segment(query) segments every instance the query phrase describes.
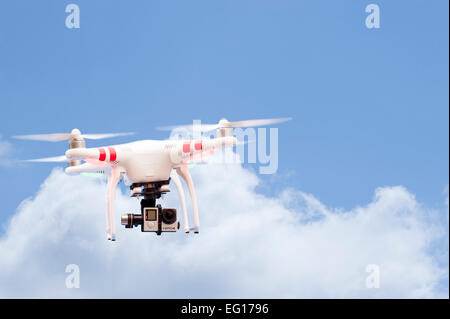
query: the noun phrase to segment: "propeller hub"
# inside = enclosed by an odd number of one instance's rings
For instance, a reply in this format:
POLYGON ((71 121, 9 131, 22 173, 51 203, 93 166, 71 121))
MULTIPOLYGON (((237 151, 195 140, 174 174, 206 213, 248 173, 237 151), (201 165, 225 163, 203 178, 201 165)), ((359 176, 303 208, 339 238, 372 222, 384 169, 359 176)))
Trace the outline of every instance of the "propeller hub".
POLYGON ((222 120, 221 118, 218 124, 219 124, 219 127, 228 127, 229 122, 226 118, 222 118, 222 120))
POLYGON ((72 130, 71 133, 73 136, 77 136, 81 135, 81 133, 79 129, 76 128, 72 130))

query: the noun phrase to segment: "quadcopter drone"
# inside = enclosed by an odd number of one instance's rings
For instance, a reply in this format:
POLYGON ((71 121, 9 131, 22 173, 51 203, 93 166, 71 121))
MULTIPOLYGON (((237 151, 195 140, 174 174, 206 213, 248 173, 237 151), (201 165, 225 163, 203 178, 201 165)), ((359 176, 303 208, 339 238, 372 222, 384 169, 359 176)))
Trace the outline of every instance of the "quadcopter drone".
POLYGON ((64 156, 27 160, 31 162, 67 162, 66 174, 73 175, 87 173, 98 173, 107 175, 106 230, 108 240, 116 241, 116 232, 114 220, 114 203, 116 186, 123 177, 125 184, 130 185, 131 196, 141 198, 141 214, 125 214, 121 216, 121 224, 128 228, 140 225, 143 232, 154 232, 159 235, 163 232, 176 232, 180 226, 175 208, 163 208, 155 201, 169 191, 170 180, 174 182, 179 195, 185 232, 199 233, 199 218, 196 194, 194 188, 194 184, 188 169, 188 164, 211 154, 223 147, 231 147, 237 145, 238 141, 233 135, 233 127, 250 127, 268 125, 286 121, 290 118, 275 119, 251 120, 234 122, 230 122, 225 119, 221 119, 218 124, 202 124, 196 127, 191 125, 167 127, 161 129, 172 129, 176 128, 193 129, 203 132, 208 132, 216 130, 216 137, 212 139, 172 140, 142 140, 124 144, 92 148, 86 148, 85 139, 95 140, 120 136, 132 135, 134 133, 93 134, 82 134, 77 128, 68 133, 14 136, 14 138, 52 142, 69 140, 69 147, 64 156), (194 227, 190 227, 187 214, 186 203, 182 186, 179 176, 184 180, 188 188, 192 203, 194 222, 194 227))

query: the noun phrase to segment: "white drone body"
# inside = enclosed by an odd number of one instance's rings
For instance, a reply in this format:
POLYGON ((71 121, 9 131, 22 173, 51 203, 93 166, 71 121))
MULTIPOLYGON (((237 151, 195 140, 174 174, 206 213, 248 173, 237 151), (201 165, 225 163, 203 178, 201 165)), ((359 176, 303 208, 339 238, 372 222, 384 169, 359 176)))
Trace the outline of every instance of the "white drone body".
POLYGON ((202 161, 217 150, 224 147, 231 147, 239 143, 233 135, 232 127, 253 126, 258 126, 282 122, 289 119, 254 120, 238 122, 232 122, 222 119, 218 124, 210 125, 203 125, 197 129, 204 131, 217 130, 216 138, 212 139, 182 140, 144 140, 123 144, 92 148, 86 148, 84 139, 98 139, 131 134, 133 133, 117 134, 82 134, 77 128, 68 134, 55 134, 16 136, 23 139, 57 141, 70 139, 69 145, 70 149, 66 151, 65 156, 30 160, 34 162, 49 162, 68 161, 68 166, 64 171, 71 175, 83 173, 100 172, 108 175, 107 189, 106 230, 108 240, 116 240, 116 233, 114 220, 114 205, 116 186, 122 178, 131 186, 132 196, 141 196, 141 185, 158 185, 158 193, 164 193, 169 191, 168 182, 173 180, 179 195, 185 232, 199 232, 199 219, 197 201, 193 181, 188 169, 188 163, 202 161), (191 198, 194 221, 194 227, 189 226, 186 204, 183 190, 179 175, 185 181, 191 198), (166 182, 163 186, 157 183, 166 182))

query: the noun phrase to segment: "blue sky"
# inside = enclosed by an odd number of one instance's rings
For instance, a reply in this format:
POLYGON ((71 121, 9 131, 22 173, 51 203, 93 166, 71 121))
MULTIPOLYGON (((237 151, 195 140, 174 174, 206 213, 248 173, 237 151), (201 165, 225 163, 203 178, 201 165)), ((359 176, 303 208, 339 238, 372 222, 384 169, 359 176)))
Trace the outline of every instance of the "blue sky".
MULTIPOLYGON (((261 192, 276 194, 287 186, 314 194, 323 202, 336 207, 349 208, 370 202, 376 187, 402 185, 430 207, 442 207, 449 175, 448 42, 448 1, 376 1, 381 10, 381 29, 371 31, 365 27, 365 6, 373 1, 136 1, 115 3, 108 1, 2 1, 0 5, 0 95, 1 117, 0 136, 11 144, 10 158, 34 158, 64 154, 65 143, 40 143, 10 140, 10 136, 20 134, 64 132, 76 127, 87 133, 136 131, 138 139, 159 139, 168 137, 167 133, 155 130, 155 126, 188 123, 195 119, 215 123, 223 116, 231 120, 291 116, 293 121, 279 126, 279 170, 276 176, 260 176, 271 185, 261 187, 261 192), (77 3, 81 11, 81 29, 71 31, 65 27, 65 5, 77 3)), ((50 164, 0 166, 0 190, 3 208, 0 214, 0 222, 5 222, 24 198, 34 195, 54 166, 50 164)), ((130 141, 129 137, 109 141, 89 142, 90 146, 130 141)))

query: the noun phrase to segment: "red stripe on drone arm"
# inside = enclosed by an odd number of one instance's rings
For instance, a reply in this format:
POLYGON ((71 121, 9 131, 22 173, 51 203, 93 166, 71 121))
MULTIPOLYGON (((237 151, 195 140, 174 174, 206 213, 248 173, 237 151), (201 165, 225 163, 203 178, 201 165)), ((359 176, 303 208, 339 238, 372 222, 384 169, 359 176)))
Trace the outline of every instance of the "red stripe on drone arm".
POLYGON ((195 144, 195 150, 197 151, 202 150, 202 141, 200 140, 198 141, 196 141, 195 144))
POLYGON ((110 160, 111 162, 116 161, 117 155, 115 149, 113 147, 109 147, 108 149, 110 154, 110 160))
POLYGON ((106 153, 104 148, 100 148, 98 149, 99 151, 99 161, 105 161, 106 157, 106 153))
POLYGON ((190 152, 190 148, 191 144, 190 141, 185 141, 183 145, 183 151, 184 153, 188 153, 190 152))

